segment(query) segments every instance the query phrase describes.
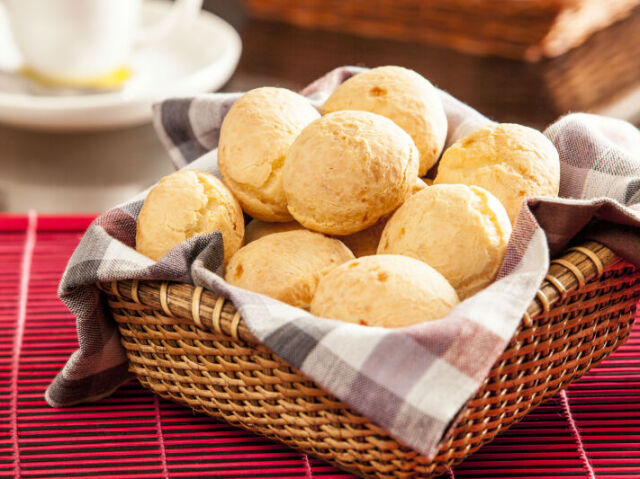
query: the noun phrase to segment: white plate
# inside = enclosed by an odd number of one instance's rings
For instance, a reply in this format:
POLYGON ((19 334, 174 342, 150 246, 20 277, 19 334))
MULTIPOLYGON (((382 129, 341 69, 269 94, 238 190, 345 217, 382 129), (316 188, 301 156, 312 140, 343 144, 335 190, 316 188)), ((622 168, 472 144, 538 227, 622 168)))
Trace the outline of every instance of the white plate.
MULTIPOLYGON (((203 11, 188 28, 176 31, 159 43, 133 52, 130 65, 134 73, 123 89, 116 92, 67 96, 46 96, 27 94, 22 90, 4 84, 0 86, 0 122, 37 129, 70 131, 91 130, 129 126, 150 121, 152 103, 171 96, 191 95, 218 89, 230 78, 236 67, 241 53, 241 41, 237 32, 226 22, 213 14, 203 11)), ((0 8, 0 69, 16 68, 18 55, 6 29, 7 21, 4 10, 0 8)), ((172 3, 164 0, 153 0, 143 2, 141 17, 143 23, 155 23, 172 9, 172 3)))

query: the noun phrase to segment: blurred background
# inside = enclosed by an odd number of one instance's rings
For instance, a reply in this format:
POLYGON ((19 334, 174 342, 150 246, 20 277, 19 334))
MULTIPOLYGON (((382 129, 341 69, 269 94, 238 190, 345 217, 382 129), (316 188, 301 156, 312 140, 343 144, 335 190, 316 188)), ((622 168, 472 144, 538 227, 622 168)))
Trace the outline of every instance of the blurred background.
MULTIPOLYGON (((542 129, 561 115, 571 111, 584 111, 619 117, 640 125, 640 8, 640 0, 494 0, 482 2, 463 0, 422 1, 418 0, 205 0, 202 8, 228 22, 239 34, 243 48, 236 66, 234 61, 227 61, 228 75, 217 77, 223 91, 239 91, 269 84, 297 90, 337 66, 349 64, 369 67, 392 64, 416 70, 438 86, 497 121, 519 123, 542 129)), ((47 125, 40 112, 50 99, 40 93, 17 93, 0 83, 0 211, 21 212, 34 208, 42 213, 98 213, 131 196, 173 170, 170 162, 157 137, 148 117, 131 122, 114 120, 107 126, 82 129, 82 111, 70 127, 55 128, 68 119, 74 107, 60 108, 47 125), (21 116, 16 99, 30 102, 31 117, 21 116)), ((202 56, 201 70, 217 60, 203 56, 217 48, 219 40, 214 33, 207 34, 203 26, 202 32, 182 30, 172 43, 171 54, 181 59, 202 56), (178 48, 184 42, 184 55, 178 48)), ((123 110, 143 94, 140 89, 122 92, 117 106, 123 110)), ((203 82, 188 90, 176 88, 176 94, 212 90, 203 82)), ((156 73, 158 81, 173 70, 156 73)), ((80 94, 68 106, 84 101, 80 94)), ((169 97, 173 91, 164 88, 161 95, 169 97)), ((159 46, 154 57, 165 54, 159 46)), ((194 66, 190 79, 200 73, 194 66)), ((201 12, 202 21, 212 21, 201 12)))

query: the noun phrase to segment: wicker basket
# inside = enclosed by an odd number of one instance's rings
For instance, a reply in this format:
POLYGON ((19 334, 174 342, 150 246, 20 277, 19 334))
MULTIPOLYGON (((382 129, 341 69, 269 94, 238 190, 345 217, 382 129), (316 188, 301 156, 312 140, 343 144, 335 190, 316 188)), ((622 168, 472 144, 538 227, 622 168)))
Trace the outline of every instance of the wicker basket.
POLYGON ((200 287, 180 283, 123 281, 99 285, 107 294, 110 307, 119 327, 123 344, 127 351, 131 369, 143 385, 162 396, 317 456, 341 468, 366 477, 423 477, 443 473, 518 420, 543 401, 580 377, 624 342, 630 331, 640 290, 640 274, 635 267, 621 260, 609 249, 595 242, 586 242, 580 246, 571 248, 560 258, 552 261, 548 274, 509 345, 494 365, 479 391, 468 401, 441 441, 437 458, 429 460, 395 441, 384 431, 333 397, 256 341, 230 302, 200 287))
POLYGON ((433 1, 415 0, 245 0, 251 14, 261 18, 281 20, 301 26, 359 33, 363 35, 413 41, 418 40, 481 55, 494 55, 535 61, 543 57, 557 56, 582 43, 593 33, 628 15, 640 0, 437 0, 433 1))

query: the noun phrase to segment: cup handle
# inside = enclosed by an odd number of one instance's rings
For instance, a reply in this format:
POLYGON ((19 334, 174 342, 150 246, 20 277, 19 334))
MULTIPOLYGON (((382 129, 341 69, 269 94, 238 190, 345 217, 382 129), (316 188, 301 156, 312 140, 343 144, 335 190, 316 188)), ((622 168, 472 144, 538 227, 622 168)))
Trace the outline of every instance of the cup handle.
POLYGON ((142 47, 156 42, 167 36, 171 32, 180 26, 186 25, 195 19, 202 6, 203 0, 175 0, 172 11, 157 23, 149 26, 139 28, 135 40, 136 47, 142 47))

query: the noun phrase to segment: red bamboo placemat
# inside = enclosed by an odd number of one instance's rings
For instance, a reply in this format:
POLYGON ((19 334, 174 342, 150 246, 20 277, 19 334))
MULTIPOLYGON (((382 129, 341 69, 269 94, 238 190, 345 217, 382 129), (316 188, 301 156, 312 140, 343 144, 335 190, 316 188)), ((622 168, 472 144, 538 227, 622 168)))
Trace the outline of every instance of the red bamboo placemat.
MULTIPOLYGON (((99 403, 58 410, 48 407, 43 398, 45 388, 76 346, 74 319, 56 296, 57 283, 70 255, 90 221, 90 217, 39 217, 33 212, 27 216, 0 216, 0 477, 101 477, 136 478, 220 477, 231 478, 260 477, 352 477, 322 462, 268 440, 159 399, 133 381, 99 403)), ((640 478, 640 326, 638 322, 626 344, 615 354, 563 394, 545 403, 520 423, 514 426, 450 473, 452 478, 552 478, 565 477, 640 478)))

